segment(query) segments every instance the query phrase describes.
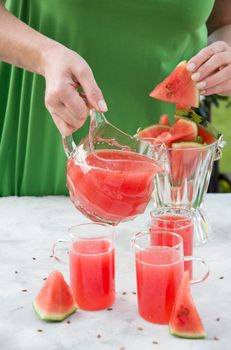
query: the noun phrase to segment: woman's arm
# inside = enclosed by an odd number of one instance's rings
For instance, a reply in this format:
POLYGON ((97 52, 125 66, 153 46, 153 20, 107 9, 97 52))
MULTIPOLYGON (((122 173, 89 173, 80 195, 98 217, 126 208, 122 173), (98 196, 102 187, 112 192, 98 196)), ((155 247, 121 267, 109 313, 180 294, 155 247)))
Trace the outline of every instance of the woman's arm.
POLYGON ((213 10, 207 22, 209 37, 208 41, 210 45, 200 51, 198 54, 191 58, 188 64, 188 68, 192 73, 192 79, 197 83, 197 87, 201 90, 202 95, 218 94, 227 96, 231 94, 231 0, 216 0, 213 10))
POLYGON ((76 90, 78 85, 82 86, 86 94, 89 104, 99 111, 105 112, 107 109, 102 93, 96 83, 92 71, 84 59, 76 53, 57 42, 48 38, 25 24, 7 11, 0 2, 0 60, 1 60, 33 72, 43 75, 46 81, 45 105, 51 114, 55 123, 62 135, 68 135, 83 125, 88 115, 88 108, 84 100, 80 96, 76 90))
MULTIPOLYGON (((212 11, 209 18, 208 17, 207 25, 209 37, 214 34, 218 29, 220 32, 220 28, 222 30, 223 27, 230 26, 231 22, 231 1, 229 0, 216 0, 212 11)), ((218 40, 221 40, 220 36, 218 40)))
POLYGON ((223 26, 217 29, 209 35, 208 42, 210 44, 211 44, 217 41, 222 41, 226 42, 231 48, 231 24, 230 24, 223 26))
POLYGON ((18 19, 6 10, 3 5, 0 4, 0 60, 13 64, 19 67, 24 68, 30 71, 38 73, 44 75, 44 62, 46 54, 56 43, 50 39, 46 37, 34 30, 18 19))

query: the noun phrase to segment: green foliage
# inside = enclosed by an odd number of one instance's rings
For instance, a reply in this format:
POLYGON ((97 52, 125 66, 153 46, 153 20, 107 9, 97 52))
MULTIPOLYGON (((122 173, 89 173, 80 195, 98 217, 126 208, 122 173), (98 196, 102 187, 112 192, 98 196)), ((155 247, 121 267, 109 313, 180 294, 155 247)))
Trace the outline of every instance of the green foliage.
POLYGON ((219 186, 220 192, 225 193, 230 193, 231 191, 231 185, 227 182, 224 180, 220 180, 219 182, 219 186))
MULTIPOLYGON (((200 103, 200 107, 196 110, 198 114, 203 116, 208 119, 211 117, 211 121, 214 127, 224 135, 224 138, 227 143, 223 149, 222 158, 219 162, 219 171, 222 173, 231 173, 231 97, 227 97, 216 95, 210 95, 212 96, 207 96, 203 99, 202 99, 200 103)), ((224 180, 219 181, 220 192, 231 192, 231 185, 224 180)))
MULTIPOLYGON (((227 97, 217 96, 216 102, 212 106, 212 122, 215 127, 223 134, 225 139, 227 143, 223 150, 222 158, 219 164, 220 172, 225 173, 231 173, 231 97, 227 97)), ((226 193, 231 191, 231 187, 229 183, 223 180, 219 182, 220 191, 226 193)))

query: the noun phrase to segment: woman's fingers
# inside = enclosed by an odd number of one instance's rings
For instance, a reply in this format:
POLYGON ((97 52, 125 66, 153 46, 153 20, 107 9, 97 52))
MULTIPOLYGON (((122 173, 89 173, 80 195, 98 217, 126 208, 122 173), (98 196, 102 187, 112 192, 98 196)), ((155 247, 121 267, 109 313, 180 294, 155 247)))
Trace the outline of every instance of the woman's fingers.
POLYGON ((195 56, 190 59, 187 65, 187 69, 191 72, 193 72, 197 71, 199 67, 212 57, 214 55, 220 52, 228 51, 227 50, 231 48, 225 42, 221 41, 218 41, 204 48, 198 52, 195 56))
POLYGON ((89 114, 89 110, 85 102, 85 101, 79 94, 73 86, 69 85, 70 86, 67 86, 65 92, 64 90, 60 96, 60 100, 63 104, 68 110, 71 113, 73 122, 72 123, 74 127, 78 125, 79 123, 80 122, 85 121, 87 117, 89 114))
POLYGON ((81 127, 89 114, 89 107, 93 106, 97 110, 103 112, 107 111, 107 107, 102 93, 95 80, 91 69, 85 60, 75 52, 66 48, 58 43, 49 52, 46 56, 44 67, 44 74, 46 81, 45 105, 53 117, 54 121, 61 133, 65 136, 81 127), (84 92, 78 92, 77 88, 83 88, 84 92))
POLYGON ((97 111, 104 112, 106 112, 108 109, 102 93, 96 82, 93 74, 90 68, 86 63, 82 63, 82 65, 74 67, 73 67, 75 75, 78 80, 78 81, 84 90, 85 93, 89 104, 94 107, 97 111))
POLYGON ((80 97, 76 91, 74 96, 66 94, 62 95, 59 94, 59 99, 56 98, 56 96, 51 97, 47 96, 45 103, 48 110, 52 116, 56 125, 63 136, 66 136, 72 133, 83 125, 88 114, 88 109, 81 97, 80 97))
POLYGON ((220 67, 224 67, 229 64, 231 64, 231 49, 230 51, 226 51, 221 53, 218 53, 214 55, 199 68, 196 72, 192 74, 192 80, 196 82, 201 81, 205 79, 211 74, 217 71, 220 67))
POLYGON ((207 89, 206 88, 204 89, 200 92, 201 94, 202 95, 207 96, 205 95, 217 94, 221 95, 228 96, 231 94, 231 78, 230 78, 225 81, 217 85, 207 89))
POLYGON ((59 131, 62 136, 68 136, 72 134, 75 130, 72 126, 65 122, 62 116, 57 115, 56 113, 52 113, 50 112, 52 116, 54 122, 59 131))
POLYGON ((212 74, 202 81, 196 84, 196 86, 200 89, 206 90, 226 82, 226 80, 230 80, 230 84, 231 82, 231 65, 229 65, 227 66, 213 74, 212 74))
POLYGON ((191 58, 187 66, 188 70, 193 73, 191 74, 192 80, 196 83, 196 87, 200 90, 202 95, 220 94, 225 96, 230 94, 231 90, 231 47, 224 42, 218 41, 201 50, 198 54, 191 58))
POLYGON ((54 116, 58 116, 66 122, 72 129, 76 130, 81 127, 89 114, 89 110, 84 100, 79 95, 74 85, 67 81, 61 81, 60 83, 54 86, 53 84, 47 84, 47 88, 45 96, 45 104, 50 113, 54 116))

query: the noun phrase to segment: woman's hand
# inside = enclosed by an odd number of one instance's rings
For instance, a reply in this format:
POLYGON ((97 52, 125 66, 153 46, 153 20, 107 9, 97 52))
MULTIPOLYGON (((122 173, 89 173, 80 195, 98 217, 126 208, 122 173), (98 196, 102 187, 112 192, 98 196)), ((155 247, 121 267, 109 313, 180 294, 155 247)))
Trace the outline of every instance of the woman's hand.
POLYGON ((86 61, 75 52, 41 34, 18 19, 5 9, 5 8, 0 2, 0 60, 1 60, 44 76, 46 81, 45 103, 56 125, 63 136, 67 136, 82 126, 89 114, 88 105, 93 107, 97 110, 103 112, 108 110, 101 91, 96 83, 92 72, 86 61), (85 95, 79 94, 77 90, 80 86, 83 88, 85 95))
POLYGON ((217 94, 226 96, 231 94, 231 47, 223 41, 217 41, 203 49, 193 57, 190 60, 187 65, 188 70, 192 73, 192 80, 196 82, 196 85, 199 90, 201 95, 205 95, 217 94))
POLYGON ((56 44, 48 50, 44 56, 43 74, 46 81, 45 104, 62 136, 68 136, 83 125, 89 113, 88 105, 92 106, 97 110, 103 112, 107 112, 107 107, 103 95, 96 82, 89 66, 84 59, 75 52, 59 44, 56 44), (79 86, 83 89, 85 94, 78 93, 77 89, 79 86))

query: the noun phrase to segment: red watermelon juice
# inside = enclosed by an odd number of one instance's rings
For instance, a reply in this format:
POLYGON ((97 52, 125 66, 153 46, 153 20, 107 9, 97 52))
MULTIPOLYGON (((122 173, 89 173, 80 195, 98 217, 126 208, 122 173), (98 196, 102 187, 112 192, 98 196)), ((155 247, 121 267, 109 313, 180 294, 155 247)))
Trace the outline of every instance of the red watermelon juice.
POLYGON ((67 171, 67 185, 70 191, 70 196, 75 206, 87 216, 95 221, 101 221, 114 224, 130 219, 141 213, 143 213, 151 197, 154 185, 153 179, 156 174, 162 171, 160 165, 155 161, 147 157, 134 152, 117 150, 99 150, 86 156, 85 164, 75 162, 72 158, 68 160, 67 171))
MULTIPOLYGON (((194 227, 193 220, 189 217, 178 215, 162 215, 151 219, 151 225, 150 232, 154 233, 156 229, 162 229, 176 233, 182 237, 183 241, 183 248, 184 256, 192 256, 193 252, 193 241, 194 227)), ((190 271, 190 275, 192 275, 192 261, 184 261, 184 269, 190 271)), ((152 236, 151 239, 151 244, 157 243, 152 241, 152 236)))
POLYGON ((170 247, 152 246, 147 250, 141 250, 136 253, 136 268, 137 286, 138 306, 139 314, 146 320, 153 323, 166 324, 169 322, 171 313, 183 274, 183 260, 178 251, 170 247))
POLYGON ((114 254, 114 249, 111 242, 105 239, 99 240, 100 239, 95 240, 90 240, 77 241, 73 243, 69 253, 70 259, 70 277, 73 294, 80 309, 92 311, 106 308, 110 306, 114 303, 115 297, 114 254))

